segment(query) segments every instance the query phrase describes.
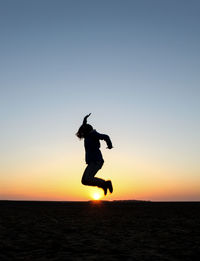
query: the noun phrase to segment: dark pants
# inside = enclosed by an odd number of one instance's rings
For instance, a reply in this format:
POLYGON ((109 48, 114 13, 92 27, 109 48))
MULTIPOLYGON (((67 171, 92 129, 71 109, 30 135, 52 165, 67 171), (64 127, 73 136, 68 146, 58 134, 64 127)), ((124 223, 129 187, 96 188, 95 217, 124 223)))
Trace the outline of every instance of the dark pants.
POLYGON ((100 161, 96 162, 92 162, 88 164, 83 174, 82 179, 82 184, 90 186, 96 186, 102 188, 103 188, 105 184, 105 180, 95 177, 94 177, 98 171, 102 168, 103 164, 103 161, 100 161))

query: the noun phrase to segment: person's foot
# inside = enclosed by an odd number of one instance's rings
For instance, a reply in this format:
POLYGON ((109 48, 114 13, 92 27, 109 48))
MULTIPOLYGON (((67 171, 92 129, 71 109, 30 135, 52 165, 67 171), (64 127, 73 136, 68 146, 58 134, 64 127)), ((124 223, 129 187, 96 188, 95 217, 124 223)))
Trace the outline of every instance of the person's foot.
POLYGON ((107 187, 105 187, 103 188, 104 192, 105 197, 107 194, 107 187))
POLYGON ((113 192, 113 188, 112 183, 109 179, 108 181, 106 181, 107 188, 108 188, 111 194, 113 192))
POLYGON ((106 197, 107 193, 107 190, 108 186, 107 188, 107 183, 105 183, 104 187, 101 188, 104 190, 104 194, 106 197))

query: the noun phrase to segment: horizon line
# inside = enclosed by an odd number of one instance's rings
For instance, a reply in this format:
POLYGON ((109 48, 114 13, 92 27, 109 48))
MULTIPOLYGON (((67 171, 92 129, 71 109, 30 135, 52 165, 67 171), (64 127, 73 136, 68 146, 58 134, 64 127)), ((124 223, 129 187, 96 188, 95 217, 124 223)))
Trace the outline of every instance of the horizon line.
POLYGON ((200 203, 200 200, 144 200, 130 199, 122 200, 124 199, 116 200, 37 200, 21 199, 23 200, 17 199, 0 199, 0 202, 35 202, 58 203, 77 203, 100 202, 112 203, 121 202, 126 202, 151 203, 177 203, 182 203, 186 202, 190 203, 200 203))

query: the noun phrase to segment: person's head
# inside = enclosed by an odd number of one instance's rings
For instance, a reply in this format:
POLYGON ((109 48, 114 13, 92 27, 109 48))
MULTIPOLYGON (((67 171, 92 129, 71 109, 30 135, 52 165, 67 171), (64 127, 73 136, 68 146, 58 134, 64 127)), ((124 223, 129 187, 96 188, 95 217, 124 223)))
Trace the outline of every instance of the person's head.
POLYGON ((81 125, 81 126, 76 134, 76 136, 80 139, 85 138, 93 129, 93 127, 89 124, 83 124, 85 125, 81 125))

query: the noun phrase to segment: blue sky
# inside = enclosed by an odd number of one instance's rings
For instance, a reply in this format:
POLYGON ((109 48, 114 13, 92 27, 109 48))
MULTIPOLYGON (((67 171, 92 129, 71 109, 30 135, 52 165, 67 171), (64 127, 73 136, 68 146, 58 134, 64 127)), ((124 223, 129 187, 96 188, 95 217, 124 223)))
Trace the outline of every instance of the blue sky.
MULTIPOLYGON (((45 158, 63 157, 61 164, 68 166, 72 158, 78 162, 85 161, 81 143, 78 143, 74 134, 81 123, 85 114, 92 112, 90 123, 101 132, 108 133, 113 139, 115 151, 110 161, 114 165, 118 156, 132 171, 131 158, 136 165, 140 160, 147 166, 149 161, 162 166, 166 172, 171 171, 171 175, 185 182, 193 181, 189 188, 198 183, 200 170, 199 159, 200 122, 199 118, 200 104, 200 16, 200 1, 163 0, 117 1, 64 1, 58 0, 22 1, 0 0, 0 6, 0 114, 1 126, 0 171, 5 189, 12 181, 13 177, 24 178, 18 174, 25 161, 30 162, 35 158, 35 165, 45 154, 45 158)), ((195 194, 194 199, 200 199, 200 194, 195 194)), ((135 174, 133 169, 132 182, 135 174)))

